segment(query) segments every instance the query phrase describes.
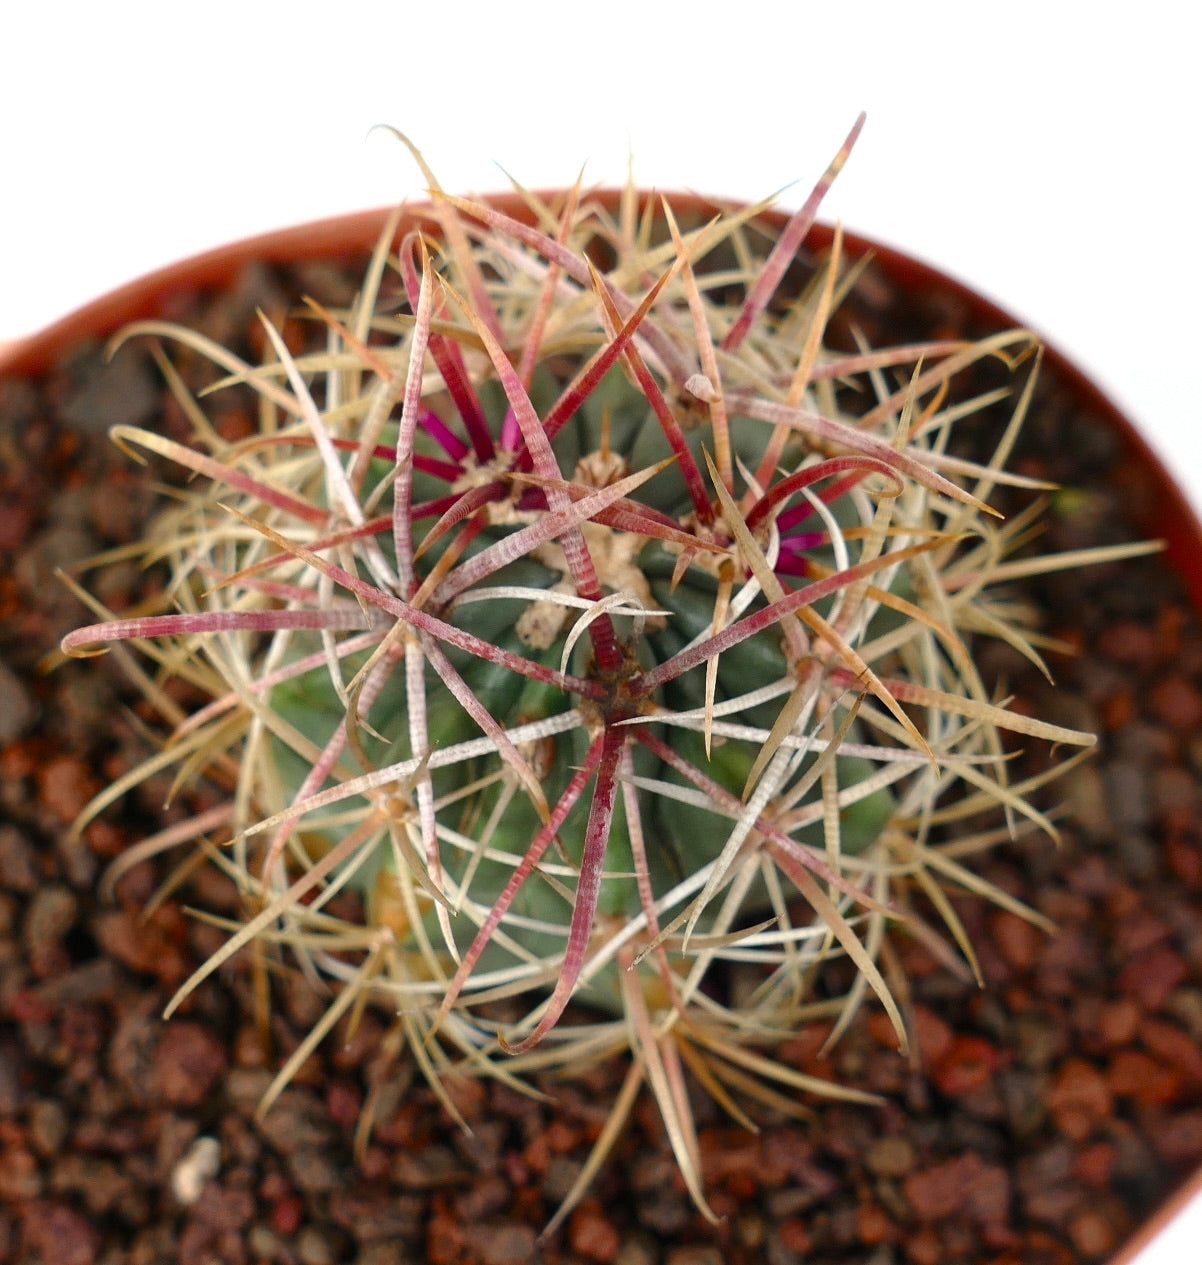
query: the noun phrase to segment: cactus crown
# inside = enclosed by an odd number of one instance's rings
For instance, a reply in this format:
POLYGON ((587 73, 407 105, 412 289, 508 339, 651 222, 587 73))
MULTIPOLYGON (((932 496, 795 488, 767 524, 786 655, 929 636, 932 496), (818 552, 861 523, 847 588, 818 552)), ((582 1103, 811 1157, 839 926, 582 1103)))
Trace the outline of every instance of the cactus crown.
POLYGON ((343 986, 326 1017, 281 1073, 270 1096, 339 1017, 371 995, 388 1006, 434 1088, 450 1067, 513 1079, 631 1049, 637 1056, 620 1109, 562 1213, 580 1195, 643 1079, 654 1089, 691 1194, 706 1209, 683 1081, 687 1068, 738 1117, 737 1092, 792 1111, 794 1090, 847 1093, 760 1053, 814 1015, 844 1024, 862 998, 875 993, 905 1042, 903 1018, 877 962, 893 920, 935 935, 930 911, 973 963, 946 886, 1008 899, 972 875, 965 858, 1011 830, 1051 825, 1008 774, 1002 733, 1085 748, 1093 738, 1011 711, 987 693, 969 651, 973 637, 1000 636, 1036 660, 1038 640, 997 586, 1022 572, 1006 558, 1030 533, 1028 517, 1004 524, 986 504, 1007 456, 1030 400, 1038 349, 1030 334, 836 353, 823 343, 828 320, 849 284, 838 239, 799 293, 784 278, 859 130, 859 122, 809 199, 771 242, 753 206, 700 225, 678 224, 669 205, 626 190, 610 202, 575 188, 549 202, 523 193, 525 216, 443 194, 390 224, 350 310, 311 309, 326 331, 324 349, 295 353, 266 321, 267 361, 253 367, 189 331, 147 322, 126 332, 176 340, 211 358, 262 401, 257 434, 223 442, 175 374, 168 377, 196 429, 194 446, 121 426, 117 442, 176 462, 195 479, 149 529, 144 555, 170 563, 169 612, 105 619, 66 638, 69 654, 135 639, 162 677, 181 676, 211 700, 177 724, 170 744, 123 784, 174 764, 182 781, 217 774, 234 785, 227 807, 196 822, 194 832, 244 892, 247 918, 183 993, 255 937, 343 986), (991 461, 976 466, 948 454, 956 424, 995 398, 960 399, 956 380, 984 357, 1002 360, 1020 375, 1012 419, 991 461), (852 960, 856 982, 841 996, 813 991, 824 960, 852 960), (999 805, 1009 826, 969 834, 959 825, 999 805), (594 1012, 560 1023, 573 996, 594 1012))

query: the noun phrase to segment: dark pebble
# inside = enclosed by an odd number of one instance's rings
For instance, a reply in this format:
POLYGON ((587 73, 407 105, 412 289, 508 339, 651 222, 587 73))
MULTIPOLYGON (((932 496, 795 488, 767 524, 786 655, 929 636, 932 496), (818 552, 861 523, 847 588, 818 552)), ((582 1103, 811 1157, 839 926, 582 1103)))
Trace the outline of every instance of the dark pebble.
POLYGON ((470 1249, 482 1265, 528 1265, 533 1258, 537 1232, 531 1227, 497 1220, 464 1227, 464 1235, 470 1249))
POLYGON ((23 1245, 29 1260, 35 1260, 41 1265, 94 1265, 101 1242, 98 1229, 78 1210, 64 1203, 34 1201, 19 1209, 23 1224, 23 1245))
MULTIPOLYGON (((22 736, 32 724, 35 716, 35 703, 32 695, 18 675, 0 661, 0 744, 11 742, 22 736)), ((0 518, 0 530, 4 522, 0 518)))
POLYGON ((0 825, 0 886, 19 893, 31 893, 39 883, 39 873, 35 849, 29 838, 13 825, 0 825))

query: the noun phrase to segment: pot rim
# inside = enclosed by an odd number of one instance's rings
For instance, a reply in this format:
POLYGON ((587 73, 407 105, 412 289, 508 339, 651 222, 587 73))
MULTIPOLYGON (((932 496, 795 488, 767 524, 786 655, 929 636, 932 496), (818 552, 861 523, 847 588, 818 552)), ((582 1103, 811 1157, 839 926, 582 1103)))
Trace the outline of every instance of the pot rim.
MULTIPOLYGON (((0 345, 0 377, 35 377, 52 369, 65 349, 80 342, 106 340, 131 321, 164 314, 177 294, 221 287, 252 261, 285 265, 304 260, 332 259, 370 254, 395 207, 381 207, 303 223, 233 241, 149 272, 89 302, 37 332, 0 345)), ((1045 360, 1087 409, 1112 426, 1122 441, 1125 461, 1148 471, 1157 491, 1147 531, 1167 541, 1166 558, 1185 582, 1192 605, 1202 615, 1202 526, 1179 485, 1127 415, 1079 367, 1038 332, 1045 360)), ((939 289, 957 296, 982 323, 1004 329, 1024 326, 994 301, 941 269, 860 234, 843 232, 843 250, 853 260, 871 252, 875 265, 903 290, 939 289)), ((1200 1168, 1150 1216, 1113 1258, 1109 1265, 1173 1265, 1169 1258, 1137 1260, 1192 1206, 1202 1203, 1202 1172, 1200 1168)), ((709 197, 688 191, 662 194, 674 209, 691 208, 707 215, 745 205, 740 200, 709 197)), ((473 197, 528 223, 533 218, 523 198, 514 191, 473 197)), ((434 204, 424 201, 404 207, 393 238, 427 216, 434 204)), ((829 247, 835 232, 831 225, 817 222, 805 239, 805 248, 819 251, 829 247)), ((619 187, 590 190, 589 197, 614 210, 625 191, 619 187)), ((788 212, 769 207, 761 220, 779 231, 788 219, 788 212)), ((637 193, 640 212, 659 191, 640 188, 637 193)), ((552 203, 557 191, 537 191, 534 197, 552 203)))

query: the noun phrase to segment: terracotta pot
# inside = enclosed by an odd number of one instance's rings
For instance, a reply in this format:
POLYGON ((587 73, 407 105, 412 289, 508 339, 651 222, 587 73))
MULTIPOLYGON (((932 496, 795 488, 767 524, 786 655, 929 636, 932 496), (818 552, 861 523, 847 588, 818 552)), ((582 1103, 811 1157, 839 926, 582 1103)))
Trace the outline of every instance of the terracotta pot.
MULTIPOLYGON (((142 278, 72 314, 38 334, 0 348, 0 377, 33 377, 49 371, 71 347, 84 340, 105 340, 129 321, 168 314, 181 295, 228 286, 246 265, 257 262, 288 264, 303 260, 359 258, 372 250, 389 212, 383 209, 302 226, 232 244, 142 278)), ((1047 351, 1047 366, 1084 411, 1118 436, 1125 456, 1123 489, 1134 525, 1141 534, 1163 538, 1168 544, 1168 559, 1185 583, 1196 611, 1202 612, 1202 529, 1183 495, 1131 423, 1079 370, 1054 350, 1047 351)), ((844 240, 845 251, 853 258, 871 250, 877 267, 901 289, 920 295, 940 293, 959 305, 982 331, 1009 328, 1017 324, 999 308, 942 273, 893 251, 849 234, 844 240)), ((1138 1265, 1170 1265, 1149 1243, 1193 1200, 1202 1198, 1201 1172, 1114 1258, 1113 1265, 1132 1265, 1139 1250, 1148 1249, 1138 1265)), ((519 198, 503 195, 489 200, 513 216, 529 219, 519 198)), ((821 225, 813 231, 806 245, 812 250, 828 246, 832 230, 821 225)), ((705 215, 713 208, 691 196, 671 197, 674 208, 692 206, 705 215)))

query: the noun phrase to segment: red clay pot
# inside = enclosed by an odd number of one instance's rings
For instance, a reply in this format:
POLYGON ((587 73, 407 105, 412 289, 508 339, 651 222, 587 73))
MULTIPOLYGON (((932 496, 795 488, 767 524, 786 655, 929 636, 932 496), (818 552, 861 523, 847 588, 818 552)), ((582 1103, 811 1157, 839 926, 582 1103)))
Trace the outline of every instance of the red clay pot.
MULTIPOLYGON (((33 377, 51 368, 66 351, 82 340, 106 340, 130 321, 164 315, 181 294, 227 286, 252 261, 285 264, 302 260, 349 259, 370 253, 391 210, 379 209, 294 227, 225 246, 145 276, 76 311, 37 334, 0 347, 0 377, 33 377)), ((1125 485, 1139 532, 1166 540, 1168 559, 1185 583, 1195 609, 1202 615, 1202 529, 1184 495, 1127 417, 1065 357, 1049 347, 1045 359, 1086 411, 1118 435, 1126 458, 1125 485)), ((871 251, 877 265, 899 288, 917 293, 942 292, 951 295, 985 328, 1006 329, 1018 324, 1000 308, 934 268, 849 233, 844 236, 844 251, 852 259, 871 251)), ((1202 1200, 1201 1171, 1161 1208, 1113 1259, 1111 1265, 1132 1265, 1141 1251, 1151 1252, 1138 1265, 1171 1265, 1181 1258, 1158 1255, 1153 1244, 1191 1202, 1202 1200)), ((669 200, 678 212, 690 207, 706 217, 720 206, 689 195, 673 195, 669 200)), ((531 219, 518 196, 504 194, 487 200, 515 218, 531 219)), ((810 233, 806 248, 819 251, 831 243, 832 229, 820 224, 810 233)), ((617 191, 595 195, 617 206, 617 191)), ((771 213, 764 219, 781 227, 786 217, 771 213)))

